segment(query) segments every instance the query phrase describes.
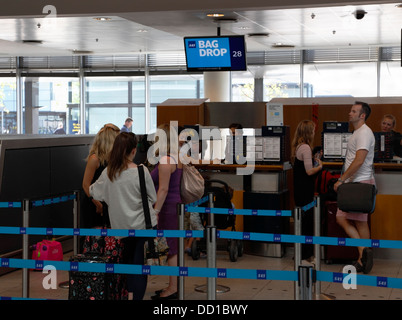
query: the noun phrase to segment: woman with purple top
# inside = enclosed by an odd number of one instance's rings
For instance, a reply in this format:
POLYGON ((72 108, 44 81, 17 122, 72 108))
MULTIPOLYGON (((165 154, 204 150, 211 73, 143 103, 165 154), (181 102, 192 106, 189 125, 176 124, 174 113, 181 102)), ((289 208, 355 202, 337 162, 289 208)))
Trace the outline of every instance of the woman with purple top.
MULTIPOLYGON (((180 191, 180 187, 182 172, 182 164, 179 158, 178 134, 174 127, 167 124, 165 124, 158 127, 155 144, 158 148, 156 154, 159 158, 159 162, 151 173, 157 193, 157 199, 154 208, 158 214, 158 229, 163 230, 178 230, 177 203, 181 203, 180 191)), ((156 291, 154 296, 152 296, 152 300, 160 300, 177 299, 177 276, 169 276, 169 283, 168 287, 161 290, 156 291)), ((168 259, 168 266, 177 266, 178 238, 167 238, 169 248, 168 259)))

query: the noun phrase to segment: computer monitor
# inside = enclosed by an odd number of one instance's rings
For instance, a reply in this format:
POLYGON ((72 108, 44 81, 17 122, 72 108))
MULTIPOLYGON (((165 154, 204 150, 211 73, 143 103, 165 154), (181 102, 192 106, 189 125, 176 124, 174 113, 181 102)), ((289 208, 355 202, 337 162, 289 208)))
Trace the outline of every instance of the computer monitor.
POLYGON ((324 160, 334 160, 339 161, 345 158, 347 148, 347 144, 350 137, 353 134, 349 132, 323 132, 322 135, 323 157, 324 160))
POLYGON ((375 161, 379 161, 388 160, 393 158, 393 148, 392 133, 390 132, 374 132, 375 141, 374 160, 375 161))

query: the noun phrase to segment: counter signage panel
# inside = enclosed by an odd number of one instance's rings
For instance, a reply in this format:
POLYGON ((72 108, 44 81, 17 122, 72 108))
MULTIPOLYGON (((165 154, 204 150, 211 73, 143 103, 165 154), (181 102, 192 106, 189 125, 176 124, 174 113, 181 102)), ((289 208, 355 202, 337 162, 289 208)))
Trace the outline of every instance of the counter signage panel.
POLYGON ((187 68, 188 71, 242 71, 247 70, 246 57, 246 52, 244 36, 218 36, 214 37, 185 37, 184 40, 187 68))

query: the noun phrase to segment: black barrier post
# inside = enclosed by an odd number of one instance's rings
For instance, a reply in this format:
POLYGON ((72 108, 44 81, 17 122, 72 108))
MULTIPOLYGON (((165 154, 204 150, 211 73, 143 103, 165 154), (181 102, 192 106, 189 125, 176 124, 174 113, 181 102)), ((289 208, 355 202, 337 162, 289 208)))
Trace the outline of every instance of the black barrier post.
MULTIPOLYGON (((22 297, 24 298, 28 298, 29 296, 29 269, 27 268, 23 268, 22 273, 22 297)), ((23 201, 23 228, 28 228, 29 226, 30 201, 25 199, 23 201)), ((29 236, 26 232, 22 236, 22 259, 27 260, 29 259, 29 236)))
MULTIPOLYGON (((294 210, 294 234, 297 235, 301 235, 301 224, 302 216, 301 214, 302 212, 300 207, 296 207, 294 210)), ((295 242, 294 245, 294 263, 295 271, 299 272, 299 267, 301 263, 301 243, 295 242)), ((294 285, 295 293, 295 300, 300 300, 300 284, 298 280, 294 285)))
MULTIPOLYGON (((178 222, 179 230, 184 230, 185 210, 185 204, 183 203, 178 203, 177 206, 178 218, 178 222)), ((183 268, 185 263, 184 259, 185 255, 184 248, 184 238, 180 236, 179 241, 178 262, 178 266, 183 268)), ((184 300, 184 276, 179 276, 178 281, 178 286, 179 300, 184 300)))

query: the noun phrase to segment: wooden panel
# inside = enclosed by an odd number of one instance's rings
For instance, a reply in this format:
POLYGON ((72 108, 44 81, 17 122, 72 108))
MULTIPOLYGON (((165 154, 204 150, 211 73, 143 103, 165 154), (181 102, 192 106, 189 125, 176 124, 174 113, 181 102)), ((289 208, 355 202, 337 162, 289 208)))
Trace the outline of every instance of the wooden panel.
POLYGON ((292 143, 292 140, 294 136, 296 128, 299 122, 303 120, 312 120, 312 109, 311 105, 286 105, 283 109, 284 125, 285 125, 290 127, 290 143, 292 143))
POLYGON ((175 106, 157 106, 157 126, 166 123, 170 123, 170 121, 178 121, 178 126, 189 125, 193 125, 197 124, 204 125, 204 104, 197 106, 192 105, 190 106, 183 105, 175 106))
POLYGON ((402 208, 402 195, 384 195, 378 194, 376 200, 376 207, 375 211, 371 216, 371 239, 390 240, 402 240, 402 221, 400 211, 401 206, 402 208))

